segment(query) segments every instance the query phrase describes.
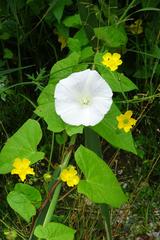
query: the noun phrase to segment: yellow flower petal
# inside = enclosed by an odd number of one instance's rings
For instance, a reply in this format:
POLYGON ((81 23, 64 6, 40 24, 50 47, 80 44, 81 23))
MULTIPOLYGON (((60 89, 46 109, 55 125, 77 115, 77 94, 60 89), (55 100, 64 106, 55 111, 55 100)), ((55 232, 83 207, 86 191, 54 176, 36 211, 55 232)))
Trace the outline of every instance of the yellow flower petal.
POLYGON ((24 158, 22 160, 23 168, 27 168, 29 166, 30 162, 28 159, 24 158))
POLYGON ((125 115, 121 114, 115 118, 119 121, 123 121, 124 117, 124 116, 125 115))
POLYGON ((122 64, 122 60, 118 60, 117 63, 117 65, 121 65, 122 64))
POLYGON ((65 182, 66 182, 69 187, 73 187, 73 186, 78 184, 80 179, 79 178, 78 174, 77 176, 77 171, 76 171, 74 166, 70 166, 66 169, 62 170, 61 174, 60 175, 60 179, 65 182))
POLYGON ((125 117, 129 119, 132 115, 134 113, 130 110, 128 110, 124 115, 125 117))
POLYGON ((130 124, 133 125, 135 125, 137 121, 138 120, 136 120, 132 118, 130 120, 130 124))
POLYGON ((12 164, 15 168, 19 168, 19 167, 21 164, 21 159, 20 158, 16 158, 14 161, 14 163, 12 164))
POLYGON ((23 181, 26 179, 26 174, 22 173, 20 174, 19 175, 19 176, 22 182, 23 181))
POLYGON ((60 175, 60 179, 65 182, 66 181, 68 180, 69 174, 67 169, 66 169, 62 170, 62 171, 60 175))
POLYGON ((131 126, 136 124, 136 120, 133 118, 131 118, 131 117, 133 113, 131 110, 128 110, 125 114, 121 114, 118 116, 116 118, 118 122, 118 128, 120 129, 124 129, 125 132, 129 132, 128 131, 133 127, 131 126))
POLYGON ((115 60, 119 60, 121 56, 119 53, 113 53, 113 59, 115 60))
POLYGON ((73 187, 74 185, 74 184, 73 180, 69 180, 68 179, 67 184, 69 187, 73 187))
POLYGON ((19 174, 19 170, 15 169, 12 169, 11 173, 12 175, 15 174, 19 174))
POLYGON ((30 168, 29 166, 30 162, 29 160, 24 158, 24 159, 21 160, 20 158, 16 158, 13 164, 13 168, 14 167, 16 168, 12 169, 11 174, 15 174, 19 175, 20 178, 23 182, 26 178, 26 175, 29 174, 35 175, 33 168, 30 168))
POLYGON ((108 52, 107 53, 103 55, 103 58, 104 60, 109 59, 112 57, 112 54, 108 52))
POLYGON ((70 166, 69 173, 74 176, 75 174, 76 176, 77 172, 73 166, 71 168, 70 166))
POLYGON ((110 66, 110 70, 113 71, 117 70, 119 68, 116 66, 110 66))
POLYGON ((124 130, 126 133, 130 131, 129 130, 132 128, 130 126, 126 126, 125 125, 124 130))
POLYGON ((79 178, 77 175, 75 176, 72 177, 72 178, 67 181, 67 185, 70 187, 74 187, 73 186, 78 184, 80 179, 79 178))
POLYGON ((122 122, 124 121, 120 121, 118 124, 118 128, 121 129, 125 127, 124 123, 122 122))
POLYGON ((114 53, 112 54, 108 52, 109 53, 104 54, 102 58, 102 64, 109 68, 110 68, 111 71, 114 71, 118 69, 118 66, 122 64, 122 60, 120 59, 121 55, 118 53, 114 53))
POLYGON ((30 174, 35 175, 35 173, 33 169, 34 168, 31 168, 29 167, 26 172, 26 174, 30 174))
POLYGON ((75 176, 74 179, 74 185, 77 185, 78 184, 80 180, 79 176, 75 176))

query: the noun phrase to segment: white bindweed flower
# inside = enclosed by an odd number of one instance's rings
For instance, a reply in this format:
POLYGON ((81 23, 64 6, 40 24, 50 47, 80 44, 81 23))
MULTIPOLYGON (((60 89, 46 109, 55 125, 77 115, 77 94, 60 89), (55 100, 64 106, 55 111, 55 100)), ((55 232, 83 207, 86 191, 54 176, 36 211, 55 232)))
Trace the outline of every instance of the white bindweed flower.
POLYGON ((60 80, 55 89, 55 108, 56 112, 62 119, 65 123, 78 126, 80 125, 89 126, 93 126, 99 123, 103 119, 105 114, 109 111, 112 103, 112 96, 113 94, 111 89, 104 79, 100 75, 97 71, 88 69, 86 70, 74 73, 64 79, 60 80))

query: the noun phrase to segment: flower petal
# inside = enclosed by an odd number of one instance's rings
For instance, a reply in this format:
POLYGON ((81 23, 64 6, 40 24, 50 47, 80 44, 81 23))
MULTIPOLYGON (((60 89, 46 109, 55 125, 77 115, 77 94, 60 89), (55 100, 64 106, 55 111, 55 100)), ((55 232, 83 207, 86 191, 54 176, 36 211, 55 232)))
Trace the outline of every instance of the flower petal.
POLYGON ((112 96, 113 94, 111 89, 104 79, 101 77, 97 71, 88 69, 83 71, 71 74, 70 76, 60 81, 57 85, 55 89, 55 109, 57 113, 62 119, 65 122, 71 125, 79 126, 80 125, 88 126, 91 125, 91 126, 95 125, 102 120, 104 116, 109 110, 111 106, 112 102, 112 96))
POLYGON ((124 127, 124 130, 126 133, 130 131, 129 130, 132 128, 130 127, 132 126, 128 125, 124 127))
POLYGON ((35 175, 34 169, 29 167, 28 167, 26 171, 26 174, 30 174, 35 175))
POLYGON ((16 168, 17 168, 17 169, 21 166, 22 162, 20 158, 16 158, 13 163, 12 165, 16 168))
POLYGON ((121 56, 119 53, 113 53, 113 56, 112 56, 114 60, 119 60, 121 56))
POLYGON ((127 110, 129 111, 125 112, 124 116, 129 119, 130 119, 131 115, 132 117, 133 112, 131 110, 127 110))
POLYGON ((20 173, 19 176, 22 182, 26 179, 26 173, 20 173))
POLYGON ((21 165, 22 166, 24 167, 22 168, 28 168, 30 163, 30 161, 29 160, 24 158, 23 160, 22 158, 21 165))
POLYGON ((131 125, 135 125, 137 121, 138 120, 136 120, 133 118, 132 117, 129 121, 131 125))
POLYGON ((14 174, 19 174, 19 170, 17 169, 12 169, 11 172, 12 176, 14 174))

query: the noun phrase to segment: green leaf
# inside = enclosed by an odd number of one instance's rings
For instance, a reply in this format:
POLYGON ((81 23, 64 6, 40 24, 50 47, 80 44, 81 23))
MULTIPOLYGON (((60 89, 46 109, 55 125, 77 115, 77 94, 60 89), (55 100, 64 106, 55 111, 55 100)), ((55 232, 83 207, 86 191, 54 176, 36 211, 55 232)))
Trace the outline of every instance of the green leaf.
POLYGON ((75 39, 78 39, 81 45, 82 46, 86 46, 89 42, 85 32, 84 28, 81 28, 74 36, 75 39))
POLYGON ((42 132, 39 124, 36 120, 29 119, 29 120, 25 122, 23 126, 11 137, 8 140, 2 150, 0 154, 0 173, 3 174, 10 172, 13 168, 13 166, 12 165, 16 157, 21 158, 26 158, 30 160, 32 164, 44 158, 44 153, 42 152, 38 152, 37 150, 37 146, 40 141, 42 136, 42 132))
POLYGON ((60 117, 56 114, 54 104, 54 92, 55 86, 52 84, 50 84, 46 86, 40 95, 38 99, 38 103, 39 105, 34 112, 39 116, 43 118, 46 122, 48 125, 48 129, 54 132, 62 132, 60 131, 64 130, 64 124, 60 117))
POLYGON ((63 24, 67 27, 72 27, 79 28, 82 24, 81 19, 79 14, 75 14, 75 15, 67 17, 63 20, 63 24))
POLYGON ((38 190, 32 186, 25 184, 19 183, 15 185, 14 191, 10 192, 7 197, 7 201, 12 209, 18 213, 19 214, 28 222, 30 221, 31 217, 35 215, 36 213, 36 208, 40 207, 40 206, 42 199, 40 194, 38 190))
POLYGON ((115 26, 117 25, 111 25, 113 26, 109 26, 94 28, 94 30, 95 36, 99 39, 104 41, 107 47, 113 48, 117 48, 121 46, 125 46, 127 42, 127 35, 123 26, 124 25, 119 26, 121 25, 115 26))
POLYGON ((65 132, 61 132, 63 133, 57 134, 55 135, 55 139, 58 144, 60 145, 65 144, 67 140, 67 136, 65 132))
POLYGON ((71 136, 75 134, 81 133, 82 135, 83 131, 83 128, 85 127, 81 126, 73 126, 66 124, 65 129, 68 135, 71 136))
POLYGON ((43 118, 46 122, 50 131, 57 132, 57 133, 62 131, 65 129, 68 135, 70 136, 78 133, 82 133, 83 131, 83 126, 72 126, 65 123, 63 121, 57 114, 55 110, 54 95, 54 93, 55 85, 51 84, 48 84, 44 89, 40 95, 38 99, 38 103, 39 105, 34 112, 39 116, 43 118))
POLYGON ((81 49, 81 45, 79 40, 77 39, 72 38, 68 38, 68 40, 67 44, 70 50, 73 52, 76 51, 74 52, 79 52, 81 49))
POLYGON ((128 200, 127 199, 122 190, 115 176, 107 164, 99 157, 93 152, 90 150, 82 146, 80 146, 76 152, 75 154, 75 158, 76 162, 83 173, 86 179, 87 180, 80 180, 80 182, 78 185, 78 192, 81 193, 85 194, 90 200, 96 203, 105 203, 110 205, 113 207, 119 207, 124 203, 128 200))
POLYGON ((106 69, 101 72, 100 70, 100 72, 101 76, 107 81, 111 88, 112 88, 113 92, 126 92, 131 91, 137 89, 137 86, 122 73, 114 72, 110 72, 112 71, 106 69))
POLYGON ((116 119, 116 117, 120 115, 121 113, 115 104, 112 104, 112 106, 110 110, 106 115, 102 121, 98 124, 92 127, 91 128, 107 141, 111 144, 117 148, 118 148, 137 154, 137 152, 135 148, 133 138, 131 132, 126 133, 123 129, 118 129, 118 122, 116 119))
POLYGON ((15 189, 14 190, 19 193, 24 194, 29 201, 37 208, 39 208, 41 204, 42 199, 41 196, 40 192, 35 188, 32 186, 25 184, 21 183, 18 183, 15 185, 15 189))
POLYGON ((61 60, 54 64, 51 70, 50 74, 50 78, 49 83, 55 84, 56 83, 60 80, 65 78, 69 76, 70 74, 74 72, 74 69, 78 64, 80 56, 80 54, 76 52, 74 52, 69 55, 69 56, 64 59, 61 60))
POLYGON ((10 38, 10 34, 6 32, 5 32, 1 34, 0 35, 0 39, 3 40, 8 40, 10 38))
POLYGON ((6 59, 12 59, 13 57, 13 53, 10 49, 6 48, 4 50, 3 58, 6 59))
POLYGON ((62 17, 64 10, 65 5, 69 5, 73 2, 70 0, 61 0, 61 2, 59 5, 59 1, 57 1, 53 8, 53 10, 52 10, 54 15, 59 23, 60 23, 60 21, 62 17))
POLYGON ((44 227, 40 225, 36 227, 34 234, 37 237, 41 239, 50 240, 73 240, 74 238, 75 230, 64 225, 63 224, 50 222, 51 223, 46 224, 46 226, 44 227))
POLYGON ((119 73, 115 71, 111 71, 100 62, 102 62, 102 58, 104 54, 102 53, 97 53, 95 56, 94 62, 96 65, 96 67, 101 75, 107 82, 110 86, 114 92, 126 92, 137 89, 137 86, 129 79, 122 73, 119 73))
POLYGON ((35 215, 36 214, 36 210, 35 208, 28 198, 23 194, 16 191, 13 191, 9 193, 7 197, 7 201, 11 208, 15 211, 28 222, 30 222, 31 217, 35 215))
POLYGON ((84 48, 81 52, 81 56, 80 61, 83 61, 93 56, 94 54, 94 50, 93 52, 92 47, 88 47, 84 48))

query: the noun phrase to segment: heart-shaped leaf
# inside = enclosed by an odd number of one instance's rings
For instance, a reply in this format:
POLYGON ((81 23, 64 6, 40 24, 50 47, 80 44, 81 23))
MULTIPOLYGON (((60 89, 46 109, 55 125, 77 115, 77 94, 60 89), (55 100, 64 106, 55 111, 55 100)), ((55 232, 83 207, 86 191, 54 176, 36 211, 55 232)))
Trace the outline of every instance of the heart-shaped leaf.
POLYGON ((13 136, 9 138, 2 150, 0 154, 0 173, 3 174, 10 172, 13 168, 13 166, 12 165, 16 157, 21 158, 26 158, 30 160, 32 164, 44 158, 44 153, 42 152, 38 152, 37 149, 37 145, 38 145, 40 141, 42 136, 42 132, 39 124, 36 120, 28 119, 24 124, 13 136))
POLYGON ((46 224, 44 227, 40 225, 36 227, 34 234, 37 237, 41 239, 50 240, 73 240, 74 238, 75 230, 72 229, 64 225, 63 224, 50 222, 51 223, 46 224))
POLYGON ((75 158, 76 162, 83 173, 85 177, 85 180, 80 180, 80 182, 78 185, 78 192, 81 193, 85 194, 90 200, 96 203, 105 203, 110 205, 113 207, 119 207, 122 205, 121 204, 125 203, 127 199, 122 190, 115 176, 112 171, 106 163, 92 151, 82 146, 80 146, 76 152, 75 154, 75 158))
POLYGON ((40 206, 41 200, 41 196, 38 190, 33 187, 26 184, 23 184, 19 183, 15 185, 15 189, 9 193, 7 197, 7 201, 11 208, 15 211, 24 219, 28 222, 30 222, 32 215, 33 217, 36 213, 36 208, 40 206))

